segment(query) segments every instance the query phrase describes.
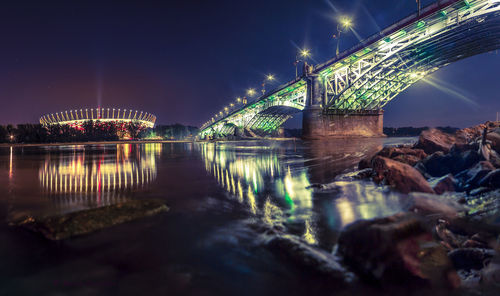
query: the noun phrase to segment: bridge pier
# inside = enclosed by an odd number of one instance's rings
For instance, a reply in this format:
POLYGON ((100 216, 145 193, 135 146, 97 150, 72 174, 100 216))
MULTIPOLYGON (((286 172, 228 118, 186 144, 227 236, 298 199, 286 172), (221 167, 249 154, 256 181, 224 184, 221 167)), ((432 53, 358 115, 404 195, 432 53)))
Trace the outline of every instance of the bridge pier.
POLYGON ((309 106, 303 112, 303 126, 302 137, 305 139, 320 139, 340 137, 380 137, 384 136, 383 131, 383 110, 371 111, 358 111, 354 113, 339 112, 335 110, 324 111, 320 106, 309 106))

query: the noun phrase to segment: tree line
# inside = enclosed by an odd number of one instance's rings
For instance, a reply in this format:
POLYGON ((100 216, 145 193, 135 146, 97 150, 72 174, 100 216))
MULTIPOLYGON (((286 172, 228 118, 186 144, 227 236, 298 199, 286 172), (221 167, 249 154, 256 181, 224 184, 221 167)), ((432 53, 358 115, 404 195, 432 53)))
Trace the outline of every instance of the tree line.
POLYGON ((179 124, 169 125, 160 125, 156 126, 152 129, 146 129, 139 121, 132 121, 128 123, 119 123, 103 121, 93 121, 89 120, 78 126, 73 127, 68 125, 55 124, 44 126, 40 124, 25 124, 0 126, 0 143, 59 143, 76 142, 99 141, 114 141, 125 138, 140 139, 172 139, 181 140, 194 137, 198 132, 198 128, 179 124))

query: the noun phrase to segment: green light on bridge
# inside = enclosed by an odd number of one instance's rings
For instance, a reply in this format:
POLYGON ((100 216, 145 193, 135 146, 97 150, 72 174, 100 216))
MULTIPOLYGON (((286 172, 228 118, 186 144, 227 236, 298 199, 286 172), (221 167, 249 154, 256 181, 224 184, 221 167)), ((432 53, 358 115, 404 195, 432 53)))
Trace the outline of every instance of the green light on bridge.
POLYGON ((470 1, 468 0, 464 0, 464 2, 468 9, 470 6, 470 1))
POLYGON ((391 38, 389 37, 387 37, 383 40, 387 43, 391 42, 391 38))
POLYGON ((407 35, 407 32, 405 30, 401 30, 400 32, 399 30, 399 37, 403 37, 407 35))
POLYGON ((440 13, 442 17, 447 17, 447 13, 448 14, 446 10, 442 10, 440 13))
POLYGON ((421 20, 423 21, 419 21, 417 24, 417 28, 420 29, 424 28, 426 24, 425 21, 421 20))

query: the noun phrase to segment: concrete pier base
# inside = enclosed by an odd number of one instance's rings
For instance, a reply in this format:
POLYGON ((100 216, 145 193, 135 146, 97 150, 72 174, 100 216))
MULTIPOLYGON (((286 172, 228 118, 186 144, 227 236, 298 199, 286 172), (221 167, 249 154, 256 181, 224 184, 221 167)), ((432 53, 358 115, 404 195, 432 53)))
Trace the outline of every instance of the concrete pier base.
POLYGON ((383 137, 383 111, 379 110, 375 111, 339 112, 332 110, 325 112, 320 106, 309 106, 303 112, 303 126, 302 137, 305 139, 320 139, 346 137, 383 137))

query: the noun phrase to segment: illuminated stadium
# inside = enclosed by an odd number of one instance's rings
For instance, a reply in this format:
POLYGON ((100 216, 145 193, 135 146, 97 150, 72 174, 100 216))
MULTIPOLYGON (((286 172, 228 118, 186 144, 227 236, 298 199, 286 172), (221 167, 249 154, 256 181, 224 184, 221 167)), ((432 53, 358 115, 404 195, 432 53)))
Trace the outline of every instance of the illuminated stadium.
POLYGON ((133 110, 110 108, 93 108, 89 109, 83 109, 66 111, 45 115, 40 118, 40 124, 47 127, 54 125, 66 125, 81 131, 84 131, 84 124, 91 122, 95 125, 114 125, 118 131, 125 131, 133 123, 137 124, 138 128, 141 129, 153 128, 156 121, 156 116, 150 113, 141 111, 133 110))

